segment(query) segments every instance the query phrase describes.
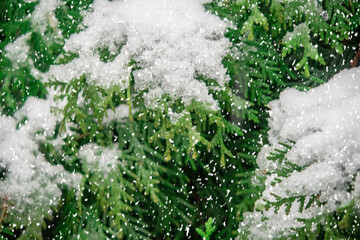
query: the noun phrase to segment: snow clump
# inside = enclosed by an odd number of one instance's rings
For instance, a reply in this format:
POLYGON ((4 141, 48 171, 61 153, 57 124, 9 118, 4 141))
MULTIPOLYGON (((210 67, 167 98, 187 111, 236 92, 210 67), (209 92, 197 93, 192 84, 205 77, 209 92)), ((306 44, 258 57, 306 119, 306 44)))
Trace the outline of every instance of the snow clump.
POLYGON ((256 211, 252 213, 246 213, 240 227, 240 233, 248 233, 251 239, 271 239, 295 233, 294 228, 304 227, 304 223, 299 219, 309 219, 319 216, 325 216, 348 204, 353 200, 360 197, 359 177, 360 160, 360 68, 345 70, 334 76, 329 82, 304 93, 294 89, 288 89, 282 92, 279 99, 270 103, 269 136, 269 144, 263 147, 257 159, 258 169, 254 182, 259 183, 261 178, 265 178, 264 190, 260 198, 255 205, 256 211), (293 141, 282 162, 269 160, 270 152, 277 153, 276 149, 285 149, 280 143, 289 143, 289 140, 293 141), (288 199, 293 197, 297 200, 293 201, 289 210, 284 203, 276 212, 273 206, 266 210, 266 205, 270 202, 277 202, 281 199, 288 199), (285 168, 295 164, 300 170, 291 171, 287 176, 281 176, 277 174, 285 168), (311 199, 315 201, 301 211, 301 197, 306 207, 311 199))
POLYGON ((122 1, 106 1, 94 0, 93 11, 88 13, 84 20, 85 30, 71 36, 66 42, 64 49, 68 52, 74 53, 79 56, 65 65, 54 65, 50 70, 49 76, 65 82, 85 74, 88 80, 103 87, 118 83, 124 90, 128 86, 131 69, 130 62, 138 66, 133 72, 136 91, 149 90, 145 95, 146 105, 152 108, 155 100, 161 98, 164 94, 169 96, 173 99, 182 99, 186 105, 193 99, 208 103, 213 109, 217 109, 217 103, 209 94, 209 89, 204 82, 199 81, 196 77, 200 75, 217 80, 218 88, 222 88, 229 79, 221 62, 228 52, 231 43, 224 36, 227 25, 216 16, 206 12, 201 0, 156 0, 144 1, 140 0, 122 1), (102 59, 99 53, 105 50, 112 56, 107 59, 102 59))
POLYGON ((48 136, 53 136, 58 118, 50 113, 50 109, 54 102, 50 99, 46 100, 33 97, 29 97, 23 107, 15 113, 15 118, 4 116, 0 116, 0 196, 2 201, 6 201, 9 206, 7 219, 11 222, 17 223, 20 227, 32 225, 37 226, 40 233, 43 220, 43 218, 51 216, 52 211, 51 207, 56 206, 61 199, 61 191, 60 186, 78 187, 80 175, 67 172, 61 165, 53 165, 48 162, 39 150, 39 141, 44 139, 48 136))
POLYGON ((106 148, 101 147, 93 143, 85 145, 81 147, 79 151, 79 155, 82 159, 85 166, 90 172, 100 172, 106 176, 110 171, 116 169, 117 165, 120 164, 119 157, 121 153, 119 150, 106 148))

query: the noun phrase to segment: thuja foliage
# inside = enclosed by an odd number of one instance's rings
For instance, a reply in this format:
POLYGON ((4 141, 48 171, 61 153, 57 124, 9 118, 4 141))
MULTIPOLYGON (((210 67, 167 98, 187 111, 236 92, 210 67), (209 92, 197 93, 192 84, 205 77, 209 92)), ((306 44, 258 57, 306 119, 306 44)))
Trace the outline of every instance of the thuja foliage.
POLYGON ((205 224, 205 233, 202 229, 198 228, 196 230, 199 234, 200 235, 206 240, 210 240, 210 238, 212 234, 215 230, 216 229, 212 226, 214 223, 212 218, 209 218, 207 222, 205 224))
MULTIPOLYGON (((239 220, 243 219, 242 212, 252 211, 254 206, 252 200, 259 198, 264 189, 261 184, 254 184, 252 171, 255 165, 254 161, 260 145, 266 143, 267 131, 266 115, 264 111, 271 100, 277 99, 279 93, 286 87, 292 87, 302 90, 308 90, 326 81, 336 73, 351 66, 352 59, 357 62, 355 55, 358 50, 359 38, 359 24, 357 20, 359 16, 359 7, 358 2, 347 1, 213 1, 207 5, 212 12, 231 21, 234 25, 226 35, 233 43, 233 54, 223 61, 232 77, 232 88, 238 99, 245 99, 247 108, 242 111, 242 125, 246 130, 245 137, 237 142, 239 159, 245 162, 245 171, 237 175, 238 186, 237 195, 243 201, 236 205, 239 212, 239 220)), ((307 238, 331 239, 331 228, 319 225, 319 230, 311 235, 310 228, 303 230, 294 235, 294 239, 307 238), (325 234, 326 230, 330 234, 325 234)), ((295 166, 287 166, 281 174, 286 174, 286 171, 302 171, 295 166)), ((291 206, 292 199, 281 199, 276 204, 287 204, 291 206)), ((339 218, 329 216, 332 220, 322 222, 334 223, 342 220, 339 218)), ((247 235, 241 235, 241 239, 251 238, 247 235)), ((335 235, 345 237, 354 235, 346 235, 343 231, 344 235, 335 235)), ((232 114, 236 115, 237 110, 233 109, 232 114)), ((280 157, 276 154, 283 154, 279 152, 275 152, 275 157, 280 157)), ((351 228, 355 225, 347 224, 351 228)))
MULTIPOLYGON (((26 101, 29 96, 41 98, 50 97, 49 91, 54 91, 58 100, 65 104, 52 108, 53 113, 61 117, 53 135, 38 143, 40 152, 51 164, 63 166, 66 171, 81 174, 79 189, 62 188, 62 199, 53 209, 53 214, 42 222, 40 230, 23 232, 28 226, 20 226, 6 218, 7 208, 1 208, 1 239, 25 238, 50 239, 91 239, 179 239, 194 238, 234 239, 238 234, 238 225, 243 219, 243 213, 254 209, 254 203, 264 189, 261 185, 254 185, 251 180, 256 168, 256 157, 262 145, 267 142, 267 104, 279 96, 280 91, 288 87, 306 90, 325 82, 337 72, 348 67, 355 55, 359 41, 360 5, 357 1, 300 1, 253 0, 249 1, 215 0, 204 5, 211 13, 230 23, 226 36, 232 44, 231 51, 222 61, 231 80, 222 88, 210 88, 209 92, 219 103, 220 110, 209 108, 206 103, 193 99, 188 105, 178 99, 171 99, 166 93, 157 99, 156 106, 148 106, 144 100, 147 90, 139 91, 135 88, 134 71, 142 66, 134 60, 127 63, 131 74, 122 77, 129 82, 125 89, 116 84, 105 87, 94 84, 85 74, 68 82, 51 78, 47 82, 40 78, 49 71, 51 65, 69 63, 76 57, 76 53, 67 53, 63 48, 66 39, 83 30, 82 23, 86 11, 91 9, 91 1, 63 1, 54 9, 55 23, 51 14, 45 17, 45 29, 39 29, 31 17, 38 3, 18 0, 6 0, 1 2, 0 86, 2 114, 12 116, 26 101), (27 36, 26 45, 30 47, 24 61, 18 63, 6 56, 6 46, 22 36, 27 36), (115 151, 116 163, 108 172, 98 166, 93 168, 84 149, 93 152, 95 158, 103 156, 109 151, 115 151), (108 116, 123 106, 127 113, 107 121, 108 116), (52 139, 62 139, 62 144, 59 150, 52 139), (195 229, 205 224, 205 231, 195 229)), ((298 230, 303 238, 331 239, 327 229, 333 229, 334 225, 343 226, 334 236, 349 236, 348 219, 354 218, 349 208, 340 209, 336 216, 329 216, 328 226, 319 226, 319 230, 310 232, 304 227, 298 230)), ((99 53, 99 57, 105 62, 113 60, 118 55, 105 47, 99 53)), ((196 78, 207 86, 216 86, 217 82, 199 74, 196 78)), ((274 153, 274 160, 282 161, 289 145, 284 145, 285 149, 274 153)), ((282 199, 263 207, 291 204, 295 199, 282 199)), ((302 170, 297 166, 290 165, 281 169, 280 174, 302 170)), ((315 196, 311 204, 317 204, 315 196)))
MULTIPOLYGON (((255 204, 255 208, 257 212, 264 212, 272 209, 271 215, 275 215, 283 210, 285 216, 289 216, 288 220, 292 219, 291 215, 295 212, 299 213, 297 220, 303 225, 291 229, 291 232, 279 234, 278 236, 274 235, 270 238, 275 239, 356 239, 359 233, 358 222, 358 211, 356 205, 356 198, 353 199, 343 206, 336 209, 336 211, 327 211, 321 214, 313 214, 312 217, 307 217, 305 212, 310 209, 326 207, 326 202, 321 200, 321 193, 308 195, 300 192, 287 197, 280 196, 274 193, 270 193, 274 199, 274 201, 265 198, 255 204)), ((277 168, 272 170, 265 170, 258 174, 256 183, 263 191, 265 188, 265 184, 269 184, 273 186, 280 184, 293 173, 300 172, 309 167, 310 164, 301 166, 288 160, 287 157, 289 152, 295 145, 295 141, 289 140, 286 143, 280 142, 279 147, 274 149, 267 158, 270 161, 276 162, 277 168), (266 183, 266 178, 271 175, 276 176, 266 183)), ((243 227, 239 237, 246 239, 253 235, 247 231, 251 231, 249 226, 243 227)), ((269 220, 264 215, 262 220, 269 220)), ((258 234, 256 238, 261 238, 258 234)))

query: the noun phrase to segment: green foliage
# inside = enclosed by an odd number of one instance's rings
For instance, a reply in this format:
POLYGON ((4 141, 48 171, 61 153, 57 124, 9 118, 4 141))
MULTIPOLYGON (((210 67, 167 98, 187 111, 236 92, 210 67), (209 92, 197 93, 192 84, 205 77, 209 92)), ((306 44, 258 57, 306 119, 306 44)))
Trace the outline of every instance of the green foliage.
POLYGON ((310 58, 324 65, 325 65, 324 59, 320 56, 316 47, 310 43, 310 37, 308 34, 310 30, 306 25, 301 24, 297 26, 292 33, 287 33, 290 35, 285 35, 283 42, 284 47, 283 47, 281 56, 284 57, 288 55, 291 51, 291 48, 295 50, 300 47, 304 47, 303 53, 303 57, 300 62, 296 64, 296 69, 304 68, 304 74, 306 77, 310 77, 308 62, 308 58, 310 58))
MULTIPOLYGON (((31 13, 39 2, 34 1, 30 2, 19 0, 7 0, 0 3, 0 85, 0 99, 3 113, 11 115, 25 102, 28 96, 37 96, 44 99, 46 93, 46 89, 40 79, 34 77, 34 72, 29 70, 34 68, 41 72, 46 72, 60 53, 63 45, 63 41, 62 37, 57 35, 57 29, 49 17, 45 32, 40 32, 36 23, 32 23, 31 13), (11 61, 6 55, 5 46, 13 42, 18 38, 26 34, 30 34, 27 44, 29 47, 29 53, 25 61, 16 63, 11 61)), ((64 36, 68 37, 70 33, 74 33, 82 19, 81 11, 93 1, 67 1, 65 5, 56 10, 56 16, 59 21, 60 30, 65 30, 64 36), (70 22, 68 18, 72 18, 70 22)))
MULTIPOLYGON (((357 1, 273 1, 269 0, 261 1, 230 1, 213 1, 206 5, 209 10, 222 18, 233 22, 233 27, 229 28, 226 35, 233 43, 232 55, 224 59, 224 64, 227 68, 231 79, 230 85, 233 90, 233 103, 228 111, 234 122, 237 122, 244 131, 244 137, 237 141, 237 159, 243 162, 242 167, 235 178, 238 185, 237 198, 242 200, 236 206, 238 220, 242 220, 242 212, 253 211, 255 201, 260 197, 264 186, 254 184, 252 179, 256 168, 256 156, 263 144, 267 143, 267 105, 270 101, 278 98, 278 94, 287 87, 294 87, 301 90, 307 90, 327 81, 336 73, 348 67, 356 52, 359 40, 359 22, 354 20, 358 15, 359 6, 357 1)), ((284 176, 294 171, 301 171, 300 167, 285 161, 277 173, 284 176)), ((284 152, 275 152, 272 158, 277 159, 284 152)), ((292 198, 280 204, 291 204, 292 198)), ((284 145, 284 148, 279 151, 288 151, 284 145)), ((318 239, 322 239, 324 235, 320 234, 318 239)))
MULTIPOLYGON (((235 43, 233 57, 226 59, 229 72, 240 87, 246 100, 256 104, 265 105, 282 89, 289 86, 305 89, 315 86, 330 77, 319 76, 314 72, 320 71, 323 73, 329 70, 324 66, 332 66, 339 72, 347 62, 342 62, 335 67, 330 61, 349 58, 340 54, 352 47, 357 47, 357 40, 352 31, 358 31, 358 22, 350 21, 357 16, 355 4, 348 1, 317 1, 253 1, 214 1, 208 4, 208 8, 221 17, 232 20, 235 24, 235 28, 230 29, 226 36, 235 43), (303 73, 298 72, 301 68, 305 69, 303 73), (333 56, 333 59, 325 59, 329 56, 333 56)), ((354 49, 351 53, 352 58, 355 54, 354 49)))
POLYGON ((42 83, 31 75, 29 68, 27 65, 21 67, 17 69, 12 69, 11 62, 6 57, 1 54, 0 59, 1 66, 0 67, 0 99, 3 113, 10 115, 16 111, 22 104, 28 96, 37 96, 44 99, 46 93, 46 89, 42 83))
MULTIPOLYGON (((85 239, 90 236, 94 239, 174 239, 195 238, 199 235, 205 239, 234 239, 244 212, 284 206, 290 209, 294 201, 301 201, 300 211, 317 202, 317 195, 305 200, 305 196, 298 196, 267 203, 263 206, 254 206, 255 201, 262 195, 263 186, 254 184, 252 180, 256 170, 256 157, 263 144, 267 142, 267 104, 278 97, 281 90, 291 86, 305 91, 326 81, 334 74, 346 67, 354 57, 359 38, 360 2, 347 0, 293 1, 263 0, 259 1, 215 0, 206 5, 207 9, 222 18, 233 22, 226 35, 232 43, 231 53, 222 61, 231 79, 228 85, 220 90, 209 90, 213 97, 219 102, 220 111, 210 110, 206 104, 194 100, 188 105, 165 96, 157 100, 158 107, 145 107, 142 92, 136 92, 132 75, 124 77, 129 80, 128 88, 124 89, 117 86, 100 87, 88 82, 85 75, 65 83, 54 79, 45 84, 33 74, 32 70, 47 72, 51 65, 69 62, 77 55, 62 51, 64 40, 82 29, 83 11, 91 8, 92 0, 78 1, 67 0, 54 11, 59 22, 55 29, 50 23, 43 34, 32 24, 30 15, 37 3, 18 0, 5 0, 0 2, 0 101, 2 114, 12 115, 26 100, 28 96, 46 97, 48 86, 58 91, 56 98, 65 101, 65 107, 51 110, 62 117, 54 135, 39 143, 39 149, 50 163, 62 165, 68 171, 82 174, 81 189, 76 192, 72 189, 63 189, 63 199, 54 209, 53 218, 46 219, 43 226, 26 226, 26 231, 34 231, 33 237, 37 239, 85 239), (85 159, 79 155, 79 149, 89 143, 118 151, 118 164, 107 174, 89 169, 85 159), (6 55, 5 46, 28 33, 29 37, 26 43, 29 47, 29 53, 24 63, 14 63, 6 55), (128 115, 106 123, 109 113, 121 105, 128 107, 128 115), (64 143, 59 150, 53 145, 52 139, 60 138, 64 143), (205 231, 193 227, 202 225, 206 218, 205 231), (55 35, 60 28, 62 36, 55 35)), ((353 228, 356 218, 353 203, 335 213, 324 217, 304 221, 305 227, 298 230, 292 239, 336 239, 342 237, 354 238, 360 234, 358 228, 353 228)), ((293 144, 289 142, 280 144, 285 148, 276 150, 269 159, 283 166, 275 172, 284 177, 303 168, 286 161, 286 154, 293 144)), ((12 239, 22 235, 24 229, 12 228, 9 219, 4 219, 0 239, 12 239)), ((106 48, 97 49, 102 62, 112 61, 121 50, 121 46, 117 46, 119 52, 113 54, 106 48)), ((197 75, 198 80, 209 86, 215 81, 197 75)), ((128 63, 134 70, 137 63, 128 63)))
POLYGON ((265 16, 260 12, 258 7, 257 4, 252 4, 249 10, 250 11, 250 15, 246 22, 243 25, 243 27, 241 31, 241 34, 245 34, 248 35, 248 39, 251 40, 255 39, 254 38, 254 25, 256 24, 262 26, 265 30, 269 30, 269 25, 265 16))
MULTIPOLYGON (((355 239, 359 232, 359 224, 357 219, 358 211, 355 206, 356 200, 353 199, 350 203, 345 206, 341 207, 334 212, 325 213, 320 215, 316 215, 308 219, 298 219, 298 221, 305 223, 303 227, 294 228, 294 233, 290 234, 285 237, 276 237, 273 239, 323 239, 327 240, 332 239, 355 239)), ((265 203, 264 205, 258 203, 255 207, 257 211, 266 211, 273 208, 276 215, 281 207, 285 206, 285 212, 288 216, 295 209, 291 208, 296 201, 299 207, 298 212, 300 213, 314 205, 320 206, 324 204, 319 200, 320 196, 315 194, 310 196, 300 194, 284 198, 271 193, 275 198, 275 202, 264 199, 265 203)), ((279 167, 272 171, 261 172, 264 175, 270 175, 276 173, 278 177, 271 183, 273 186, 288 177, 295 171, 300 172, 309 166, 299 166, 288 161, 286 156, 296 142, 289 140, 285 143, 278 143, 283 147, 280 149, 275 149, 268 158, 268 159, 277 163, 279 167)), ((264 190, 261 186, 266 179, 258 175, 257 178, 261 183, 258 188, 260 192, 264 190)))
POLYGON ((103 138, 101 131, 103 128, 102 121, 107 115, 106 110, 108 106, 114 110, 114 104, 112 99, 117 92, 121 99, 125 99, 124 93, 120 90, 118 86, 113 86, 107 89, 105 89, 89 84, 86 80, 85 76, 81 76, 80 78, 74 79, 68 83, 65 83, 57 81, 49 81, 46 86, 52 86, 55 90, 58 89, 64 94, 57 96, 62 99, 67 99, 64 109, 58 109, 54 108, 53 111, 62 114, 63 119, 60 125, 59 131, 62 132, 66 130, 66 121, 72 121, 79 125, 81 131, 79 132, 80 136, 78 137, 85 135, 90 137, 90 139, 96 139, 100 146, 105 144, 101 142, 103 138), (78 104, 80 97, 87 103, 87 109, 82 109, 78 104), (88 117, 85 113, 90 110, 93 113, 88 117))
POLYGON ((63 37, 68 38, 71 36, 69 35, 76 33, 80 31, 81 23, 84 17, 83 12, 89 9, 90 5, 93 1, 94 0, 85 0, 79 1, 67 0, 63 0, 64 4, 59 6, 55 11, 55 15, 59 22, 59 29, 61 29, 63 37))
POLYGON ((201 229, 200 228, 196 228, 197 233, 205 240, 210 240, 210 238, 212 234, 215 230, 215 227, 213 225, 214 223, 212 218, 209 218, 207 222, 205 224, 205 232, 201 229))
POLYGON ((10 42, 14 41, 18 37, 23 34, 27 33, 30 29, 30 20, 25 18, 27 15, 33 11, 35 6, 36 6, 36 2, 27 3, 21 0, 13 0, 11 1, 2 1, 0 4, 0 10, 1 8, 0 15, 1 23, 0 27, 1 31, 0 32, 1 40, 0 49, 3 50, 6 45, 10 42))
MULTIPOLYGON (((145 196, 149 196, 152 202, 150 209, 158 209, 159 229, 171 231, 171 225, 178 226, 192 224, 194 220, 189 215, 194 207, 185 200, 189 195, 183 187, 189 182, 189 177, 184 174, 182 168, 191 165, 191 171, 199 171, 197 159, 201 157, 203 147, 209 152, 215 154, 219 151, 220 161, 215 162, 224 168, 227 164, 227 158, 235 158, 226 145, 224 137, 229 134, 242 135, 242 131, 237 127, 222 117, 218 113, 208 109, 205 105, 195 101, 187 107, 178 102, 170 104, 170 108, 182 110, 182 116, 175 122, 171 121, 167 108, 150 109, 144 107, 141 98, 133 98, 131 93, 132 85, 124 91, 115 86, 105 89, 87 83, 84 76, 67 84, 57 81, 51 81, 47 84, 63 92, 59 97, 67 99, 65 108, 53 110, 62 114, 63 118, 59 128, 60 132, 65 131, 67 121, 78 126, 76 135, 69 138, 66 149, 71 148, 75 150, 67 153, 71 155, 76 153, 80 146, 93 141, 102 146, 107 146, 114 139, 122 139, 117 143, 121 152, 119 159, 122 163, 119 170, 125 174, 123 179, 117 184, 122 186, 131 184, 133 193, 141 193, 145 196), (113 127, 113 136, 104 139, 104 126, 101 124, 108 110, 119 104, 127 104, 130 113, 132 105, 138 110, 131 114, 127 121, 123 123, 119 122, 113 127), (175 215, 165 213, 163 209, 171 206, 175 215), (183 200, 179 199, 179 192, 180 188, 184 196, 183 200), (79 104, 80 93, 83 103, 79 104), (163 226, 165 222, 172 224, 163 226)), ((129 202, 141 202, 145 206, 149 204, 144 198, 139 196, 138 199, 128 199, 129 202)), ((112 209, 117 209, 121 212, 128 212, 130 208, 117 207, 113 206, 112 209)), ((107 188, 109 184, 98 179, 92 185, 102 181, 100 186, 107 188)), ((142 209, 136 209, 136 215, 143 215, 142 209)), ((143 225, 138 231, 147 232, 143 225)), ((127 230, 124 226, 122 230, 126 237, 127 230)), ((101 198, 96 201, 110 202, 101 198)), ((201 168, 207 168, 203 162, 201 168)), ((109 215, 109 211, 104 213, 99 213, 109 215)), ((161 235, 167 231, 161 230, 161 235)), ((113 196, 113 192, 107 195, 113 196)), ((116 202, 117 206, 122 202, 116 202)), ((100 196, 106 194, 101 192, 100 196)))

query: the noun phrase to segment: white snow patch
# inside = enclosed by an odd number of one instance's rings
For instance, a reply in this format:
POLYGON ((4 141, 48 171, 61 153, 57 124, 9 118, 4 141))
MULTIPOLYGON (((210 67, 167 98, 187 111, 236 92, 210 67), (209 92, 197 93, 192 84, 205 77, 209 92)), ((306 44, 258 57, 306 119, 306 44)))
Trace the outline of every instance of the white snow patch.
POLYGON ((211 104, 213 108, 217 109, 217 104, 209 94, 209 89, 205 84, 196 79, 197 74, 216 79, 221 88, 229 79, 221 62, 228 51, 231 43, 223 36, 227 25, 217 17, 206 12, 200 0, 163 0, 102 1, 96 0, 93 5, 93 11, 86 16, 84 23, 88 28, 78 34, 72 35, 65 45, 66 51, 78 53, 80 57, 67 64, 53 66, 49 74, 61 81, 67 81, 85 74, 90 81, 102 86, 108 86, 112 84, 118 84, 124 88, 128 86, 131 69, 128 65, 132 59, 141 67, 134 71, 135 87, 138 91, 149 89, 146 99, 148 107, 153 107, 152 102, 166 93, 174 99, 183 99, 186 104, 193 99, 211 104), (116 56, 113 61, 104 62, 99 59, 99 49, 108 48, 110 52, 116 56))
POLYGON ((57 28, 58 22, 55 16, 54 10, 61 4, 63 4, 63 2, 59 0, 40 0, 38 4, 34 10, 31 15, 31 23, 33 28, 37 30, 41 33, 45 33, 47 26, 49 26, 54 30, 57 35, 61 35, 61 31, 57 28))
POLYGON ((82 146, 79 151, 79 155, 83 160, 83 162, 89 171, 94 172, 100 172, 106 176, 110 171, 116 169, 117 165, 121 162, 119 160, 120 150, 106 148, 106 149, 95 144, 87 144, 83 146, 82 146))
POLYGON ((244 221, 240 227, 240 232, 250 231, 250 239, 271 239, 293 233, 292 227, 300 227, 304 225, 296 219, 308 219, 315 216, 332 212, 348 203, 352 199, 360 197, 358 185, 359 179, 358 174, 360 167, 360 67, 349 70, 345 70, 333 77, 329 82, 307 92, 301 92, 294 89, 287 89, 280 94, 280 99, 270 103, 269 136, 270 144, 263 147, 257 161, 259 168, 258 172, 259 176, 264 172, 272 172, 265 182, 265 191, 255 205, 262 206, 266 204, 265 200, 276 202, 273 194, 286 198, 296 196, 317 196, 318 200, 323 203, 322 208, 314 204, 300 214, 298 207, 292 207, 288 216, 282 209, 276 214, 273 207, 267 211, 247 213, 244 221), (274 152, 274 148, 281 148, 278 142, 287 142, 288 138, 296 142, 286 156, 287 161, 307 168, 299 172, 295 171, 274 186, 270 184, 277 175, 273 171, 284 166, 267 159, 269 152, 274 152), (355 187, 353 191, 349 191, 351 185, 355 187), (262 221, 261 217, 267 217, 267 220, 262 221))
POLYGON ((16 112, 15 116, 20 122, 24 117, 28 120, 17 128, 17 121, 13 118, 4 116, 0 116, 0 165, 4 172, 4 176, 0 181, 0 196, 7 199, 11 204, 9 211, 9 218, 15 218, 15 223, 27 225, 32 223, 43 222, 42 218, 52 212, 51 207, 57 205, 61 197, 60 185, 65 185, 77 187, 80 177, 79 175, 67 172, 61 165, 51 165, 39 151, 37 140, 48 135, 52 135, 56 124, 57 118, 50 113, 50 108, 53 104, 53 100, 46 100, 29 97, 26 103, 20 110, 16 112))
POLYGON ((27 44, 28 39, 29 41, 30 33, 28 33, 19 37, 13 42, 6 45, 5 50, 6 52, 5 56, 10 59, 13 63, 13 68, 17 68, 19 64, 27 61, 29 52, 29 47, 27 44))
MULTIPOLYGON (((122 121, 129 116, 129 109, 128 105, 124 104, 121 104, 115 108, 115 111, 111 110, 113 109, 108 109, 107 112, 107 117, 104 118, 103 123, 106 124, 111 122, 115 120, 118 121, 122 121)), ((132 113, 134 113, 136 109, 132 109, 132 113)))

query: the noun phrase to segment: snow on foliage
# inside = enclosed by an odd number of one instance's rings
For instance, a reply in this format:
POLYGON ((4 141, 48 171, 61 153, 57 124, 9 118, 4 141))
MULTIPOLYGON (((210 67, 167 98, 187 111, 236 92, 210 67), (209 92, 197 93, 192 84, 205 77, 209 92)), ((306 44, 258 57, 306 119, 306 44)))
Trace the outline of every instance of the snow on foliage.
POLYGON ((9 201, 9 218, 20 225, 28 226, 34 224, 40 227, 44 217, 51 216, 51 207, 57 205, 61 198, 61 192, 60 185, 77 186, 79 179, 78 175, 66 172, 62 166, 50 164, 39 151, 38 141, 54 134, 57 118, 50 113, 50 108, 53 104, 53 100, 46 100, 30 97, 22 108, 16 112, 15 118, 0 116, 0 197, 9 201))
MULTIPOLYGON (((104 124, 108 124, 112 122, 113 121, 124 121, 128 116, 129 118, 129 107, 125 104, 121 104, 115 108, 114 111, 112 109, 108 109, 107 112, 107 116, 103 121, 104 124)), ((131 110, 134 111, 134 109, 131 110)))
MULTIPOLYGON (((22 229, 26 229, 22 235, 26 238, 29 236, 41 236, 41 229, 45 218, 51 217, 52 213, 52 207, 58 205, 62 194, 61 188, 64 186, 73 187, 77 187, 80 179, 80 175, 67 172, 62 166, 49 163, 39 149, 39 143, 43 141, 49 141, 53 136, 58 118, 50 113, 51 107, 57 106, 53 99, 50 92, 47 99, 40 99, 33 97, 28 97, 25 104, 11 117, 0 115, 0 201, 8 205, 6 219, 15 227, 22 229)), ((30 68, 31 74, 36 75, 40 73, 34 66, 33 61, 30 56, 30 48, 29 43, 31 36, 31 32, 18 37, 19 38, 5 46, 5 56, 11 60, 13 68, 16 70, 22 67, 30 68)), ((54 10, 62 2, 58 0, 52 1, 39 1, 32 14, 27 17, 32 27, 39 33, 43 35, 48 25, 56 30, 57 34, 62 34, 55 27, 57 22, 54 16, 54 10)))
POLYGON ((30 33, 18 37, 14 42, 7 44, 5 48, 6 53, 6 57, 10 59, 13 63, 13 65, 15 69, 17 68, 19 63, 23 63, 27 61, 28 59, 29 51, 29 47, 26 42, 27 41, 29 40, 30 34, 30 33))
POLYGON ((39 2, 34 10, 31 15, 32 19, 31 23, 33 28, 38 31, 44 33, 46 30, 47 26, 49 26, 55 30, 55 34, 57 35, 61 35, 61 31, 57 28, 56 27, 58 23, 57 19, 56 19, 54 11, 59 5, 63 4, 63 2, 59 0, 41 0, 39 2))
MULTIPOLYGON (((30 50, 29 41, 31 40, 31 36, 34 32, 46 36, 46 40, 49 44, 51 42, 61 44, 61 32, 57 25, 59 25, 54 12, 56 8, 63 4, 60 0, 40 0, 30 15, 24 20, 29 20, 30 24, 35 31, 32 33, 29 32, 16 38, 13 42, 10 43, 5 46, 5 56, 12 61, 12 68, 17 69, 20 67, 26 67, 31 70, 31 74, 37 78, 43 75, 39 70, 34 67, 34 63, 30 56, 30 50), (54 31, 55 34, 47 34, 47 27, 51 27, 54 31)), ((35 2, 33 1, 27 1, 30 2, 35 2)))
MULTIPOLYGON (((173 99, 182 99, 186 105, 193 99, 208 103, 216 110, 217 104, 209 94, 209 88, 222 88, 229 79, 221 61, 228 52, 230 43, 223 35, 227 26, 217 17, 205 11, 203 6, 204 0, 155 0, 147 1, 133 0, 131 1, 95 1, 93 7, 84 20, 85 29, 77 34, 73 34, 66 42, 64 49, 70 53, 74 53, 78 56, 66 65, 52 65, 49 74, 37 71, 30 56, 30 33, 24 34, 5 47, 5 54, 12 62, 14 69, 25 66, 30 68, 33 75, 47 80, 50 76, 62 81, 67 81, 85 74, 88 80, 103 87, 118 84, 124 89, 128 87, 131 70, 135 81, 135 91, 148 90, 144 97, 149 107, 156 100, 166 94, 173 99), (218 85, 207 87, 205 83, 198 80, 198 76, 216 79, 218 85), (101 58, 101 51, 109 51, 109 59, 101 58)), ((11 117, 0 116, 0 197, 10 204, 7 219, 21 228, 36 229, 37 233, 29 233, 41 236, 41 228, 45 217, 51 217, 52 209, 61 199, 61 186, 78 187, 80 175, 67 172, 62 166, 50 164, 39 150, 39 142, 44 141, 50 142, 57 148, 64 144, 60 138, 52 139, 56 126, 60 119, 50 113, 51 107, 60 107, 53 100, 51 92, 46 100, 32 97, 27 98, 25 105, 11 117)), ((48 41, 55 42, 62 38, 54 11, 62 2, 58 0, 39 1, 29 18, 30 24, 35 31, 43 35, 49 26, 55 33, 48 41)), ((119 151, 100 148, 93 144, 88 144, 80 148, 79 155, 85 167, 91 172, 102 171, 105 175, 117 164, 119 151)), ((128 116, 128 106, 120 105, 113 114, 111 111, 105 123, 128 116)))
POLYGON ((228 52, 230 43, 223 35, 227 25, 217 17, 205 11, 202 5, 204 1, 194 0, 153 0, 149 1, 133 0, 131 1, 95 1, 93 5, 93 11, 88 13, 84 21, 86 29, 77 34, 72 35, 66 42, 65 47, 66 52, 75 53, 79 56, 67 64, 54 66, 49 70, 52 76, 61 81, 68 81, 85 73, 89 80, 101 86, 108 86, 112 84, 118 84, 125 89, 129 83, 129 76, 132 68, 129 64, 135 62, 138 67, 133 72, 136 90, 141 91, 146 89, 150 90, 145 96, 148 106, 165 93, 174 99, 181 99, 186 103, 193 99, 212 104, 213 108, 217 107, 216 103, 209 94, 209 90, 205 83, 197 80, 197 76, 202 75, 216 80, 220 88, 229 80, 221 61, 228 52), (103 50, 109 51, 111 58, 107 59, 101 59, 100 54, 103 50))
POLYGON ((261 178, 265 178, 265 189, 261 197, 255 204, 257 211, 245 214, 245 219, 240 228, 240 232, 250 232, 251 239, 271 239, 285 235, 294 233, 294 228, 303 227, 304 225, 301 219, 309 219, 319 216, 324 216, 348 204, 352 200, 360 197, 359 181, 360 157, 360 68, 343 71, 332 78, 329 82, 307 92, 303 92, 293 89, 288 89, 281 93, 280 99, 270 103, 269 138, 269 145, 264 146, 258 157, 257 162, 259 168, 255 182, 259 182, 261 178), (282 163, 270 160, 271 153, 284 148, 280 143, 288 143, 291 139, 295 144, 288 150, 282 163), (289 199, 293 197, 296 199, 291 206, 284 204, 276 211, 273 204, 268 210, 269 203, 275 203, 282 199, 289 199), (284 176, 277 174, 287 167, 291 166, 298 166, 299 171, 295 170, 284 176), (301 207, 300 197, 305 197, 304 205, 310 204, 307 208, 301 207), (309 203, 310 199, 314 200, 314 198, 321 203, 320 207, 315 203, 309 203))
POLYGON ((112 170, 116 168, 116 165, 120 163, 119 159, 120 151, 116 150, 117 149, 104 148, 92 143, 84 145, 80 148, 79 153, 80 156, 83 160, 83 162, 88 170, 92 172, 100 172, 105 174, 105 175, 111 171, 112 170))

